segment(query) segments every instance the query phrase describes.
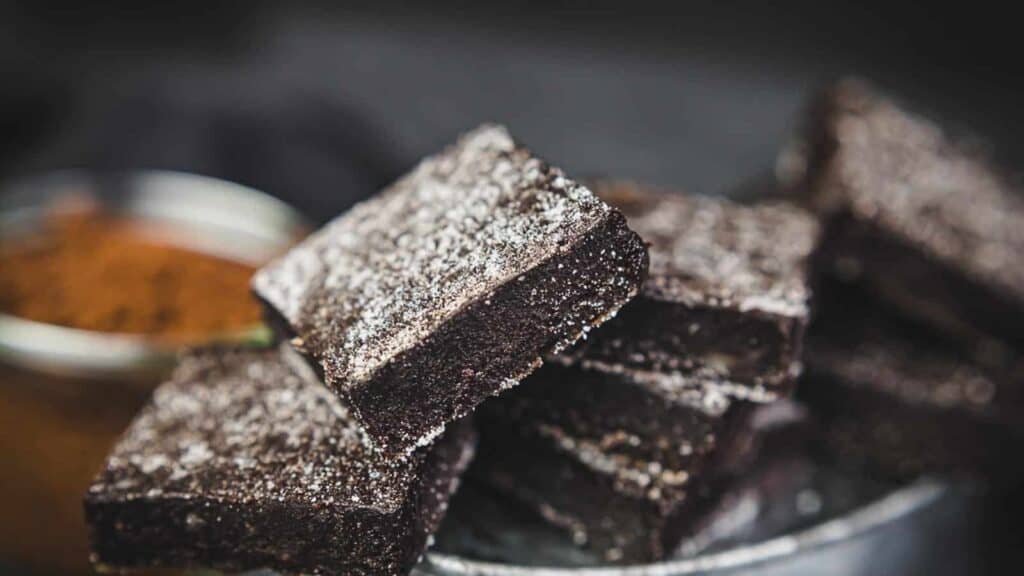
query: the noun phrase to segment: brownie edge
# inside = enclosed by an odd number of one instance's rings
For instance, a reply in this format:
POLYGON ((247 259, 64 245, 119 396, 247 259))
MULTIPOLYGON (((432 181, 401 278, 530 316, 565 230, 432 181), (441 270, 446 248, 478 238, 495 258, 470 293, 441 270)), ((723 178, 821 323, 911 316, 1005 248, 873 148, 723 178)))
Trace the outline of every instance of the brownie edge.
POLYGON ((410 446, 430 439, 419 431, 467 414, 486 399, 515 385, 541 365, 543 356, 557 353, 612 315, 635 294, 646 269, 646 253, 637 236, 626 227, 624 217, 611 211, 607 220, 563 254, 554 257, 502 287, 484 300, 473 303, 438 329, 432 336, 397 358, 369 382, 343 394, 371 435, 386 446, 410 446), (602 253, 614 254, 612 258, 599 258, 602 253))
POLYGON ((956 136, 930 119, 904 108, 862 81, 847 78, 820 96, 809 119, 808 134, 810 153, 802 190, 806 203, 825 217, 825 238, 819 259, 823 271, 868 289, 879 301, 972 347, 1024 349, 1024 333, 1018 327, 1024 319, 1024 202, 1020 178, 1003 170, 972 143, 956 136))
POLYGON ((614 320, 557 360, 599 370, 670 377, 677 380, 720 382, 733 398, 764 402, 788 395, 799 372, 802 337, 808 317, 811 292, 808 280, 809 260, 818 238, 818 224, 811 214, 796 206, 778 202, 743 205, 725 199, 654 190, 632 182, 598 181, 591 184, 596 194, 625 215, 628 225, 649 244, 650 272, 638 296, 623 308, 614 320))
POLYGON ((455 145, 423 161, 417 168, 373 198, 352 208, 253 277, 253 288, 279 331, 349 406, 377 446, 391 454, 406 454, 440 434, 445 424, 469 412, 482 400, 512 386, 540 365, 542 356, 559 351, 611 316, 639 291, 648 266, 647 250, 620 213, 515 142, 503 127, 487 125, 463 136, 455 145))
POLYGON ((456 422, 432 445, 397 460, 374 450, 338 398, 319 383, 299 375, 274 351, 210 350, 186 357, 171 381, 158 388, 151 403, 125 433, 85 497, 85 514, 93 545, 93 560, 98 566, 116 568, 208 568, 230 572, 268 568, 285 573, 406 575, 422 554, 475 450, 475 432, 468 421, 456 422))

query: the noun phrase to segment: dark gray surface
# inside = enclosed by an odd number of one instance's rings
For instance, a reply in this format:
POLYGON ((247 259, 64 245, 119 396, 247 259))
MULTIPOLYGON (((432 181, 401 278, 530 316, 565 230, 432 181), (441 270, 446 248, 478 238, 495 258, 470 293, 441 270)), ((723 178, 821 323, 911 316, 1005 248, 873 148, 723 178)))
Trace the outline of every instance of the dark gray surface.
MULTIPOLYGON (((811 81, 805 76, 779 75, 776 70, 752 70, 708 54, 657 55, 637 50, 597 47, 550 38, 501 38, 442 22, 429 31, 409 24, 394 26, 376 20, 323 22, 311 15, 292 15, 256 35, 251 50, 223 62, 178 55, 137 66, 130 54, 114 79, 98 75, 86 82, 84 111, 75 114, 68 128, 74 142, 63 141, 42 153, 72 162, 85 146, 75 135, 100 133, 92 110, 103 110, 110 99, 139 92, 191 111, 216 104, 256 114, 274 114, 285 102, 315 99, 343 108, 373 129, 386 148, 397 150, 403 166, 451 141, 457 134, 487 120, 508 124, 513 134, 553 162, 576 174, 610 174, 714 193, 771 168, 777 150, 789 132, 811 81)), ((160 130, 166 139, 181 138, 180 146, 198 151, 208 147, 185 132, 189 125, 159 126, 160 117, 147 117, 134 128, 160 130)), ((203 162, 187 153, 171 151, 150 141, 154 161, 203 162)), ((333 194, 327 182, 316 194, 333 194)), ((306 191, 279 191, 288 196, 306 191)), ((137 156, 137 146, 125 146, 137 156)))
POLYGON ((501 121, 536 151, 575 174, 610 174, 711 193, 727 190, 755 174, 771 171, 776 153, 795 126, 809 91, 830 79, 855 70, 949 117, 995 137, 1012 156, 1024 148, 1024 134, 1012 129, 1018 86, 988 68, 1002 62, 992 51, 955 52, 932 21, 919 18, 909 7, 881 14, 844 4, 825 10, 806 3, 730 11, 701 3, 689 14, 660 13, 643 1, 624 14, 548 12, 514 2, 492 10, 343 10, 315 4, 244 11, 224 8, 196 14, 205 27, 183 30, 178 43, 168 29, 178 22, 173 11, 163 27, 141 19, 93 19, 76 28, 67 16, 54 24, 28 8, 13 11, 13 33, 0 36, 14 46, 6 55, 56 86, 70 85, 75 97, 59 109, 58 136, 32 146, 12 169, 73 164, 188 168, 262 187, 293 200, 320 221, 376 187, 381 174, 391 176, 481 121, 501 121), (151 102, 127 118, 119 112, 125 98, 151 102), (345 178, 330 163, 331 152, 345 168, 345 178), (46 75, 32 65, 46 58, 46 75), (363 140, 372 153, 357 157, 363 140), (336 137, 316 140, 317 129, 336 137), (376 167, 363 165, 383 156, 376 167))

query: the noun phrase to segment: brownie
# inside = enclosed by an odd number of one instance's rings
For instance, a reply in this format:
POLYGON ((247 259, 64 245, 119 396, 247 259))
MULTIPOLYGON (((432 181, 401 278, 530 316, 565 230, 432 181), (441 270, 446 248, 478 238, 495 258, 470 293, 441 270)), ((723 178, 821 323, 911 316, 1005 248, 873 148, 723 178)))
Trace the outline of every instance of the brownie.
POLYGON ((766 404, 746 405, 730 414, 730 429, 691 489, 689 507, 684 518, 673 526, 677 533, 674 538, 684 537, 684 543, 678 550, 683 554, 696 554, 725 535, 720 533, 726 526, 729 530, 754 529, 773 519, 761 517, 763 512, 771 514, 775 504, 767 501, 782 497, 807 478, 811 464, 809 458, 810 439, 817 435, 816 420, 804 405, 791 398, 766 404), (756 504, 757 518, 750 518, 750 503, 756 504), (746 519, 746 525, 737 525, 737 518, 746 519))
POLYGON ((1023 405, 1019 390, 991 371, 973 362, 971 357, 951 342, 926 329, 874 306, 870 296, 855 288, 836 287, 836 280, 822 286, 822 302, 808 335, 806 355, 807 375, 798 392, 823 422, 821 442, 830 458, 852 468, 860 469, 888 479, 903 480, 930 473, 975 473, 999 467, 1001 447, 1014 435, 1014 416, 1023 405))
POLYGON ((468 423, 459 421, 434 443, 403 458, 393 458, 376 450, 335 394, 306 374, 297 373, 275 350, 208 349, 187 355, 169 382, 162 385, 119 442, 85 497, 85 513, 91 532, 95 564, 118 568, 166 567, 183 568, 203 567, 227 571, 267 568, 289 573, 328 574, 407 574, 424 551, 473 452, 476 435, 468 423))
POLYGON ((480 421, 481 430, 480 454, 470 474, 533 509, 548 522, 567 531, 575 543, 600 556, 603 561, 618 564, 648 563, 670 556, 683 539, 703 527, 705 516, 718 508, 719 497, 731 480, 741 475, 759 444, 750 426, 770 424, 771 418, 755 417, 759 410, 778 404, 733 407, 724 415, 710 415, 694 408, 665 403, 626 382, 613 383, 615 375, 594 373, 574 380, 576 384, 526 381, 517 391, 486 403, 480 421), (567 409, 555 412, 564 400, 547 400, 543 391, 562 391, 575 388, 575 399, 584 404, 577 412, 567 409), (641 425, 632 415, 620 416, 617 403, 625 413, 639 414, 644 404, 649 408, 650 422, 641 425), (609 426, 603 433, 595 429, 604 418, 609 426), (587 403, 588 396, 606 399, 587 403), (531 399, 524 397, 532 387, 531 399))
POLYGON ((537 435, 524 433, 514 426, 498 426, 496 422, 489 422, 480 429, 482 440, 479 465, 470 473, 499 491, 523 503, 551 524, 568 532, 574 543, 598 555, 603 562, 618 564, 645 563, 664 557, 673 543, 664 541, 672 511, 682 506, 685 499, 664 497, 644 498, 616 488, 615 475, 598 470, 579 458, 561 450, 558 445, 537 435))
POLYGON ((730 401, 708 399, 696 394, 691 401, 679 397, 665 398, 617 374, 549 364, 540 369, 517 388, 484 404, 481 409, 485 418, 511 423, 544 438, 613 475, 620 490, 656 499, 662 496, 674 497, 676 492, 682 493, 691 476, 698 471, 705 457, 714 450, 730 401))
POLYGON ((269 308, 272 322, 346 403, 381 449, 404 454, 439 434, 446 424, 467 413, 486 398, 511 387, 541 364, 542 356, 560 351, 612 315, 638 291, 648 266, 646 249, 619 212, 515 143, 503 127, 484 126, 462 137, 454 146, 427 160, 377 196, 352 208, 254 276, 253 289, 269 308))
POLYGON ((661 396, 619 374, 548 364, 515 389, 481 406, 481 457, 473 475, 530 506, 551 523, 568 531, 574 541, 599 555, 603 561, 615 563, 649 562, 664 557, 683 535, 675 526, 688 507, 690 487, 715 449, 727 424, 723 414, 729 406, 729 401, 701 404, 699 394, 686 402, 661 396))
POLYGON ((1004 174, 973 148, 948 134, 931 121, 904 110, 863 83, 850 80, 834 86, 815 105, 806 186, 808 202, 827 219, 821 259, 823 267, 846 281, 862 284, 893 309, 967 342, 979 357, 989 357, 1024 346, 1024 272, 1024 200, 1017 180, 1004 174))
POLYGON ((788 394, 800 369, 801 340, 808 317, 808 262, 817 238, 817 223, 811 215, 798 207, 779 202, 743 206, 725 199, 660 192, 623 182, 600 182, 594 185, 595 193, 624 213, 630 226, 649 244, 651 272, 639 295, 611 321, 561 359, 589 367, 628 374, 651 385, 667 389, 692 387, 701 382, 712 382, 730 396, 757 401, 770 401, 788 394))

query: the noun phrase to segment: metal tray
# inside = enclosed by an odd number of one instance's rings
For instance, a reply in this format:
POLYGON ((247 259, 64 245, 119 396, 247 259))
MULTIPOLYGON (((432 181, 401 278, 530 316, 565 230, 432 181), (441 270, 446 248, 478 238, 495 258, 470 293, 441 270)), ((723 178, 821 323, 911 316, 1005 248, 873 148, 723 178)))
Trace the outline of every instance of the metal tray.
POLYGON ((850 542, 860 536, 893 528, 957 493, 960 488, 936 479, 924 479, 908 485, 895 486, 820 464, 807 456, 782 458, 744 478, 741 484, 733 488, 703 529, 683 543, 672 558, 659 563, 633 566, 602 566, 596 558, 573 545, 567 536, 543 523, 529 511, 470 481, 457 495, 436 542, 414 573, 420 576, 669 576, 699 574, 740 574, 755 566, 790 560, 826 546, 850 542))
MULTIPOLYGON (((876 574, 883 561, 891 573, 917 573, 922 566, 928 574, 937 563, 921 563, 905 558, 894 566, 886 554, 879 554, 872 535, 887 539, 903 525, 913 524, 914 516, 923 516, 922 522, 934 522, 936 509, 945 508, 944 520, 961 515, 965 501, 976 496, 976 487, 950 484, 936 479, 924 479, 905 486, 883 488, 874 482, 804 463, 794 464, 804 470, 798 473, 792 462, 774 472, 788 469, 796 474, 785 492, 765 501, 754 486, 746 487, 711 525, 682 545, 673 558, 655 564, 627 566, 600 566, 596 559, 572 545, 567 537, 506 500, 473 483, 461 489, 434 545, 414 571, 412 576, 668 576, 701 575, 712 576, 822 574, 876 574), (858 546, 839 555, 849 561, 840 566, 830 561, 829 548, 839 549, 852 543, 858 546)), ((276 576, 273 571, 253 571, 246 576, 276 576)), ((942 561, 942 551, 933 551, 932 556, 942 561)), ((191 576, 209 576, 216 573, 201 572, 191 576)))

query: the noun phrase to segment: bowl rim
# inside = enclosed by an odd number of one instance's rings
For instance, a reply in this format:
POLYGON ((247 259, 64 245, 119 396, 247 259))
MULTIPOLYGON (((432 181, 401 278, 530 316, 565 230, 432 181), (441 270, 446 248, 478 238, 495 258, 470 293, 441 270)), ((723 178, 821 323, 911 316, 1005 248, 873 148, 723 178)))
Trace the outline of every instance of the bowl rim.
MULTIPOLYGON (((293 207, 279 199, 247 186, 207 176, 172 170, 111 170, 65 169, 31 174, 0 184, 0 232, 5 222, 38 220, 45 206, 55 198, 73 191, 88 194, 104 204, 127 210, 136 217, 159 221, 167 218, 158 213, 138 213, 150 202, 172 207, 171 189, 184 190, 190 202, 207 202, 213 212, 243 208, 250 217, 243 225, 251 232, 264 232, 259 240, 283 249, 310 229, 308 221, 293 207), (119 193, 112 195, 105 187, 117 187, 119 193)), ((172 365, 180 349, 189 345, 170 342, 142 334, 111 333, 86 330, 31 320, 0 311, 0 360, 16 367, 68 377, 99 377, 132 380, 139 375, 156 373, 172 365)), ((243 329, 205 336, 201 342, 266 343, 270 341, 269 330, 261 322, 243 329)), ((174 220, 213 230, 218 224, 185 206, 173 215, 174 220)), ((223 226, 222 233, 242 235, 243 230, 223 226)), ((209 253, 214 251, 190 246, 191 250, 209 253)))
POLYGON ((526 567, 472 559, 430 551, 414 573, 424 576, 679 576, 707 573, 711 571, 740 568, 754 565, 847 540, 881 527, 936 502, 950 491, 950 485, 938 479, 924 478, 896 489, 852 511, 801 530, 755 543, 727 550, 644 565, 580 567, 526 567))

